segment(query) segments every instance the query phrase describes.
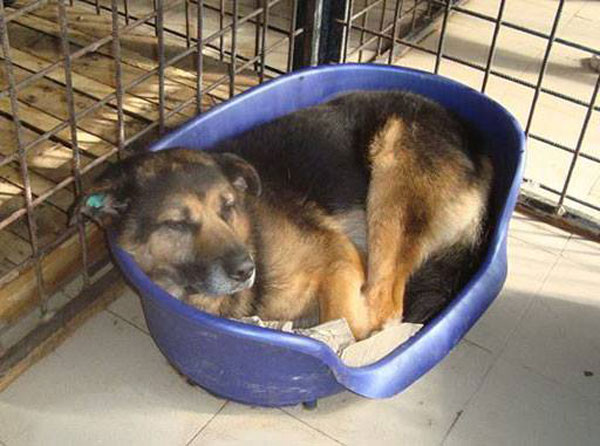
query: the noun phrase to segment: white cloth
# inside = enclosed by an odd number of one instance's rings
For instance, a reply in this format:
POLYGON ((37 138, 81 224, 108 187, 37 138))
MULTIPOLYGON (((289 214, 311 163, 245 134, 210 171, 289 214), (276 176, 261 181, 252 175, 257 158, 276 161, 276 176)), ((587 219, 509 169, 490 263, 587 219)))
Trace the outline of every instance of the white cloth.
POLYGON ((342 319, 333 320, 310 328, 294 328, 294 321, 263 321, 257 316, 237 319, 241 322, 262 327, 303 335, 321 341, 330 347, 342 360, 347 366, 358 367, 363 366, 377 362, 409 339, 422 328, 422 324, 403 323, 389 324, 384 329, 357 343, 346 320, 342 319))

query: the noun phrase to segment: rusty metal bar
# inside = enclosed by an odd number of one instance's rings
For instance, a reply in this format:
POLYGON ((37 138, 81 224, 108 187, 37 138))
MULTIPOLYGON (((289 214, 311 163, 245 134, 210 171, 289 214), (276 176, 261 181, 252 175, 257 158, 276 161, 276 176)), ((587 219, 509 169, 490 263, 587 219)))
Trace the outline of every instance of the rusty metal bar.
POLYGON ((129 10, 128 1, 130 0, 123 0, 124 2, 124 11, 125 21, 126 25, 129 25, 130 21, 130 17, 129 10))
MULTIPOLYGON (((574 104, 588 108, 589 103, 573 97, 568 96, 552 89, 542 87, 540 91, 551 96, 559 98, 574 104)), ((493 75, 529 88, 535 89, 537 85, 532 83, 492 69, 489 71, 493 75)), ((442 54, 441 59, 448 60, 480 71, 485 72, 486 67, 454 56, 442 54)), ((404 39, 396 37, 394 42, 419 51, 435 56, 437 52, 424 47, 404 39)), ((373 30, 366 30, 366 32, 376 36, 380 36, 390 40, 391 37, 373 30)), ((594 105, 594 111, 600 111, 600 105, 594 105)), ((355 49, 348 54, 353 54, 357 51, 355 49)), ((359 28, 355 24, 354 28, 359 28)))
POLYGON ((196 5, 197 9, 197 30, 196 53, 197 62, 196 65, 197 74, 196 93, 197 114, 201 114, 202 110, 203 82, 203 51, 204 47, 203 38, 203 14, 204 0, 198 0, 196 5))
MULTIPOLYGON (((385 19, 387 7, 387 0, 383 0, 382 10, 380 18, 379 27, 379 32, 382 32, 384 28, 385 24, 385 19)), ((382 38, 378 37, 376 49, 376 56, 380 56, 382 47, 382 38)))
POLYGON ((233 6, 233 12, 231 32, 232 33, 231 42, 231 58, 229 68, 230 66, 230 73, 229 94, 233 98, 235 91, 236 61, 237 61, 237 42, 238 20, 238 1, 234 1, 233 6))
POLYGON ((540 69, 534 95, 525 129, 525 134, 528 135, 530 131, 535 111, 541 90, 542 83, 544 78, 550 54, 558 28, 561 15, 564 4, 564 0, 559 0, 559 4, 555 15, 553 24, 544 55, 541 68, 540 69))
POLYGON ((191 47, 191 39, 190 18, 190 5, 189 0, 184 0, 184 4, 185 8, 184 10, 185 16, 185 29, 186 43, 186 47, 189 48, 191 47))
MULTIPOLYGON (((564 145, 548 139, 534 133, 530 133, 528 138, 542 142, 553 147, 569 153, 574 154, 575 153, 575 149, 570 148, 564 145)), ((584 152, 579 153, 580 157, 596 163, 600 163, 600 157, 593 156, 584 152)))
MULTIPOLYGON (((32 75, 20 82, 16 84, 16 88, 20 90, 25 88, 34 82, 40 79, 64 63, 64 60, 59 60, 32 75)), ((112 34, 96 41, 82 48, 71 54, 71 60, 77 59, 85 55, 96 51, 101 47, 112 41, 112 34)), ((155 13, 150 13, 121 28, 121 33, 125 33, 145 23, 154 17, 155 13)), ((179 3, 176 0, 169 3, 164 9, 164 12, 171 9, 179 3)), ((0 100, 9 94, 8 90, 0 91, 0 100)))
POLYGON ((392 64, 394 56, 395 47, 397 40, 397 33, 398 23, 402 16, 402 12, 403 0, 397 0, 394 12, 394 17, 392 25, 391 36, 391 43, 388 58, 388 64, 392 64))
MULTIPOLYGON (((63 189, 69 185, 74 181, 74 176, 72 175, 67 177, 32 200, 31 203, 32 208, 33 208, 41 204, 52 195, 59 190, 63 189)), ((100 164, 113 155, 119 150, 115 147, 105 154, 99 157, 80 169, 80 174, 83 175, 96 166, 100 164)), ((27 213, 27 208, 22 208, 15 211, 1 221, 0 222, 0 230, 3 229, 15 221, 22 216, 27 213)))
POLYGON ((17 19, 26 14, 33 11, 43 5, 48 3, 48 0, 38 0, 28 3, 27 5, 20 7, 12 12, 7 14, 5 8, 5 23, 7 24, 12 21, 17 19))
POLYGON ((23 130, 21 121, 19 117, 19 108, 16 85, 12 60, 10 56, 10 49, 9 36, 7 25, 4 21, 4 1, 0 0, 0 36, 5 64, 5 70, 9 85, 10 99, 13 123, 14 123, 18 157, 20 166, 20 171, 24 187, 24 195, 26 206, 27 221, 30 238, 37 287, 40 299, 40 309, 42 314, 45 314, 47 310, 47 298, 44 287, 44 280, 41 265, 41 258, 39 252, 39 244, 37 230, 37 224, 34 212, 33 200, 28 168, 28 160, 24 149, 23 130))
POLYGON ((157 0, 152 0, 154 16, 154 29, 155 35, 157 38, 159 34, 158 27, 158 23, 157 4, 157 0))
POLYGON ((436 59, 434 69, 434 73, 438 74, 439 72, 440 65, 444 48, 444 45, 448 20, 452 0, 446 0, 442 24, 441 32, 438 44, 436 55, 436 59))
POLYGON ((259 55, 260 59, 259 70, 258 69, 259 77, 259 83, 262 83, 264 80, 265 67, 267 42, 267 30, 269 26, 269 7, 268 0, 262 0, 263 17, 262 21, 261 40, 261 50, 259 55))
POLYGON ((352 29, 352 16, 353 4, 354 4, 353 0, 348 0, 346 6, 346 15, 344 19, 344 25, 345 25, 343 41, 342 50, 342 55, 341 60, 344 64, 347 60, 348 52, 348 47, 350 40, 352 29))
MULTIPOLYGON (((70 55, 70 46, 68 36, 68 26, 66 8, 64 1, 59 1, 58 6, 59 24, 64 61, 65 83, 65 91, 69 120, 69 124, 71 136, 71 148, 73 152, 72 168, 73 172, 74 188, 74 199, 82 194, 81 164, 81 159, 77 131, 77 122, 75 118, 75 111, 72 76, 72 65, 70 55)), ((88 249, 87 245, 84 221, 81 215, 77 215, 77 223, 78 233, 82 256, 83 274, 84 286, 89 286, 88 261, 88 249)))
MULTIPOLYGON (((260 15, 260 19, 256 20, 254 25, 254 58, 260 54, 261 34, 261 28, 262 22, 264 18, 264 13, 260 15)), ((254 10, 262 9, 261 4, 264 0, 254 0, 254 10)), ((258 64, 254 66, 254 71, 258 72, 259 68, 258 64)))
MULTIPOLYGON (((225 26, 224 22, 225 16, 225 0, 220 0, 219 17, 219 30, 223 30, 225 26)), ((220 60, 223 61, 224 59, 224 36, 223 34, 219 36, 219 52, 220 60)))
POLYGON ((292 14, 290 22, 290 26, 288 30, 288 56, 287 71, 291 73, 294 61, 294 53, 296 30, 297 15, 298 5, 298 0, 293 0, 292 5, 292 14))
MULTIPOLYGON (((550 35, 542 32, 519 25, 509 21, 503 21, 502 26, 508 28, 533 36, 546 40, 550 40, 550 35)), ((555 36, 554 43, 569 47, 600 56, 600 49, 595 49, 585 45, 574 42, 555 36)), ((490 23, 496 23, 496 18, 473 10, 465 9, 459 6, 454 6, 452 11, 465 15, 481 19, 490 23)), ((437 4, 441 4, 441 0, 431 0, 437 4)))
POLYGON ((497 19, 494 29, 490 49, 488 55, 484 77, 481 90, 483 94, 485 92, 489 81, 490 71, 492 66, 496 48, 498 36, 501 28, 502 23, 502 19, 504 11, 506 0, 501 0, 500 2, 497 19))
POLYGON ((600 76, 599 74, 590 101, 590 106, 587 110, 578 139, 576 147, 569 168, 556 208, 556 212, 559 213, 563 205, 576 163, 577 163, 588 127, 593 111, 593 107, 592 105, 596 103, 596 99, 598 96, 598 92, 600 88, 600 76))
POLYGON ((125 92, 123 87, 120 37, 119 24, 119 13, 117 0, 111 0, 112 10, 112 53, 115 63, 115 77, 117 112, 117 123, 118 127, 117 142, 120 155, 122 155, 124 150, 124 141, 125 137, 124 120, 123 99, 125 92))
MULTIPOLYGON (((363 47, 364 43, 365 34, 364 30, 368 23, 368 15, 370 10, 378 1, 373 3, 369 5, 369 0, 366 0, 367 5, 361 12, 362 16, 361 25, 364 29, 360 31, 359 46, 363 47)), ((363 48, 358 51, 358 63, 362 62, 363 48)))
POLYGON ((369 12, 375 7, 379 5, 383 0, 375 0, 371 3, 368 2, 371 0, 365 0, 367 4, 367 5, 362 8, 364 9, 362 9, 351 16, 351 21, 355 21, 362 16, 363 16, 369 12))
POLYGON ((163 0, 155 0, 155 3, 157 11, 156 24, 157 22, 158 44, 159 70, 158 69, 159 85, 159 132, 161 135, 164 131, 165 125, 165 103, 166 99, 165 92, 165 53, 164 30, 164 17, 163 0))

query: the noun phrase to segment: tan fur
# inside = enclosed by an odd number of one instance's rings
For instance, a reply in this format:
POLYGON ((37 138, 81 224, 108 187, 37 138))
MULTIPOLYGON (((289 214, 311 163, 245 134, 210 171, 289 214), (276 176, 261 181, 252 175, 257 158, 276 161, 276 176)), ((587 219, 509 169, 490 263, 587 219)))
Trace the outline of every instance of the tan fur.
POLYGON ((262 233, 264 237, 261 254, 264 260, 269 266, 263 274, 264 290, 258 314, 265 319, 296 319, 309 317, 317 311, 321 322, 345 316, 357 338, 364 338, 370 330, 365 325, 367 311, 365 301, 360 292, 364 279, 364 269, 358 249, 343 232, 334 219, 315 209, 309 210, 320 223, 319 228, 311 231, 297 226, 285 215, 271 208, 260 206, 257 217, 261 220, 263 227, 262 233))
MULTIPOLYGON (((378 328, 392 318, 401 318, 403 313, 405 287, 410 276, 431 253, 460 241, 476 240, 480 219, 484 211, 489 189, 479 184, 469 184, 468 180, 457 174, 467 158, 457 155, 435 160, 435 176, 423 170, 413 148, 418 146, 421 130, 417 128, 408 128, 400 118, 392 117, 374 138, 369 149, 372 174, 367 201, 368 243, 368 277, 365 291, 371 312, 372 328, 378 328)), ((491 164, 486 160, 485 165, 488 186, 491 176, 491 164)))

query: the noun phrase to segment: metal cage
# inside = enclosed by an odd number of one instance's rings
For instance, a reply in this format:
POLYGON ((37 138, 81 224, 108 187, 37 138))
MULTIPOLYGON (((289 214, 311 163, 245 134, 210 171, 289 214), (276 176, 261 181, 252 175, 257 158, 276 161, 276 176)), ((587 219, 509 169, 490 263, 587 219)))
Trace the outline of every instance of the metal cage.
MULTIPOLYGON (((515 21, 515 0, 489 0, 483 10, 473 2, 457 0, 77 0, 0 0, 1 77, 0 100, 0 241, 0 381, 20 361, 64 327, 95 300, 107 282, 101 278, 108 262, 101 230, 78 216, 74 225, 67 225, 69 207, 106 165, 138 149, 166 130, 257 84, 300 67, 326 63, 373 62, 422 68, 461 80, 465 69, 476 74, 470 85, 494 97, 500 85, 511 85, 527 91, 519 105, 531 152, 560 153, 561 175, 544 177, 544 155, 533 158, 540 167, 531 171, 522 189, 521 207, 545 220, 599 239, 600 196, 581 195, 573 183, 598 167, 600 135, 593 130, 600 117, 600 74, 594 70, 600 51, 598 44, 562 36, 566 0, 555 1, 549 8, 546 26, 541 28, 515 21), (573 112, 577 134, 569 144, 535 121, 545 98, 578 110, 573 112), (570 91, 569 83, 547 82, 549 70, 560 71, 553 58, 557 48, 575 52, 592 63, 580 67, 586 88, 583 93, 570 91), (510 70, 502 41, 504 31, 536 40, 538 53, 527 54, 533 67, 525 78, 510 70), (461 26, 486 25, 488 37, 471 49, 461 39, 461 26)), ((523 51, 515 37, 514 57, 523 51)))

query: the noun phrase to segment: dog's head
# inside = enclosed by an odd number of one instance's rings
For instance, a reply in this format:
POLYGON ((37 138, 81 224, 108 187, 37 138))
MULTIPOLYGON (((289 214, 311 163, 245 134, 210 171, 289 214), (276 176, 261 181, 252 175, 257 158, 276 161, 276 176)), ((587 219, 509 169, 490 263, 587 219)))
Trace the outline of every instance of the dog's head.
POLYGON ((98 180, 90 193, 80 199, 75 211, 111 224, 117 232, 119 245, 132 255, 141 268, 157 283, 178 298, 193 294, 214 295, 228 295, 253 286, 255 276, 250 221, 247 211, 247 199, 260 194, 260 179, 253 167, 237 156, 230 154, 209 154, 204 152, 184 149, 171 149, 135 156, 111 166, 98 180))

